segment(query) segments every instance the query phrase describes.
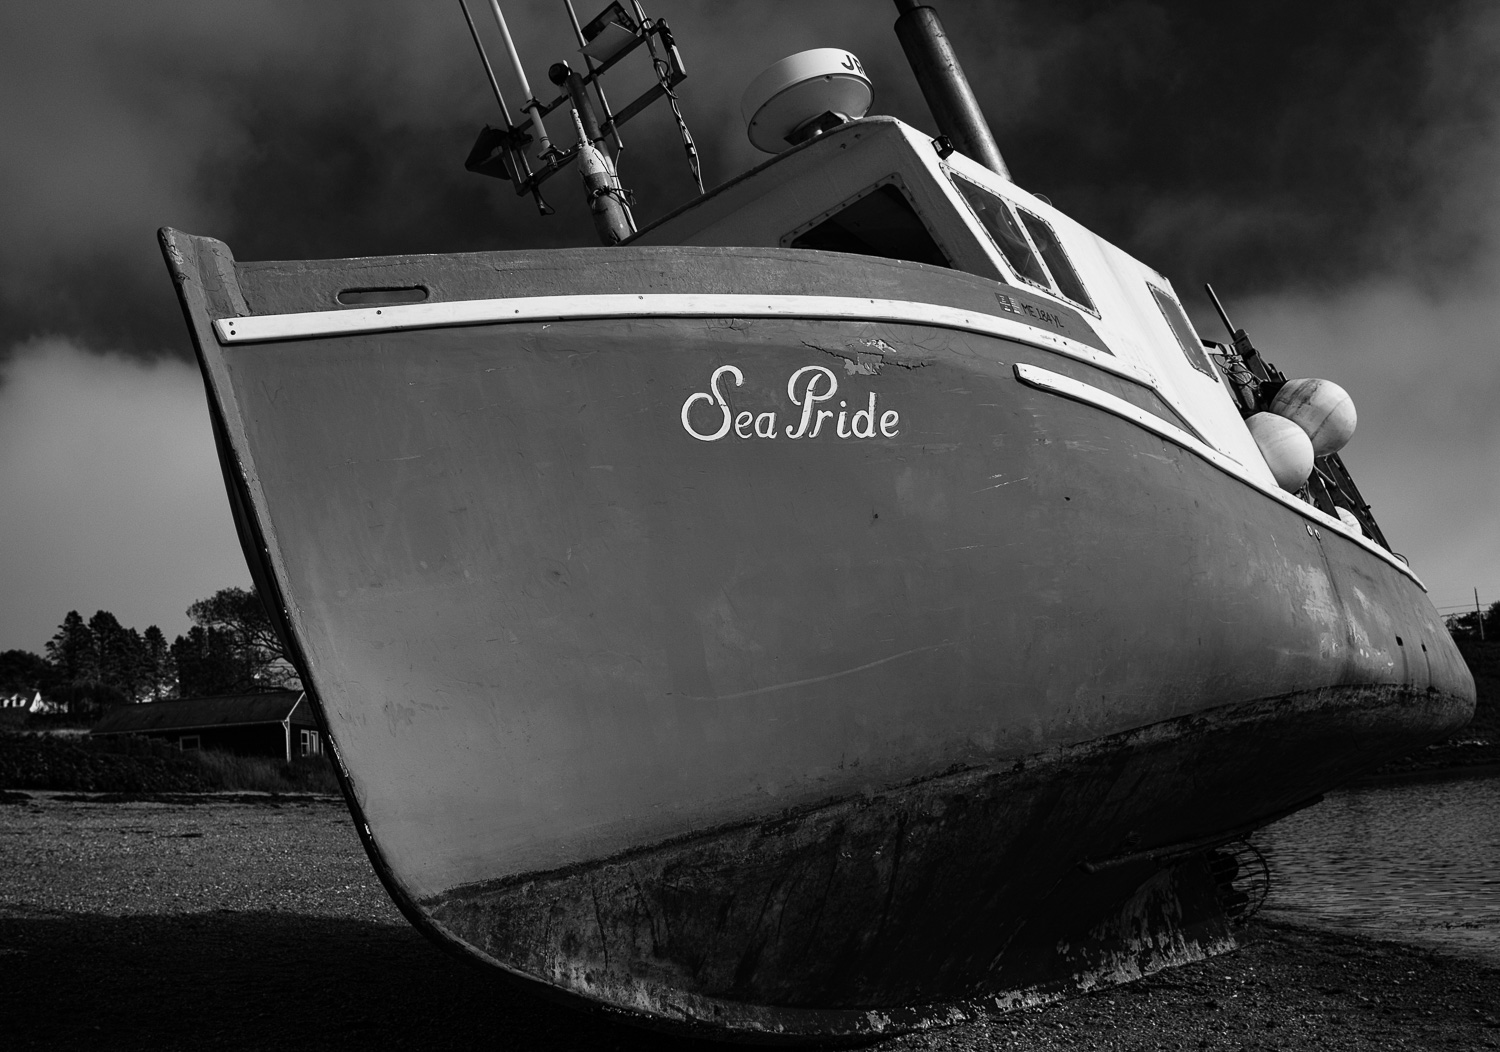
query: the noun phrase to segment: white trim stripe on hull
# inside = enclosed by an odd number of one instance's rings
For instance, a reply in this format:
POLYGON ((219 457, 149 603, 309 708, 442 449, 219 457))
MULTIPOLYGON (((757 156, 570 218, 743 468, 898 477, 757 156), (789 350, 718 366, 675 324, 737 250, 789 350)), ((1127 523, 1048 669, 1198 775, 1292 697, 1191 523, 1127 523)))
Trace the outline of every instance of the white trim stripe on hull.
POLYGON ((1031 387, 1083 402, 1132 422, 1189 451, 1322 527, 1332 529, 1359 544, 1403 573, 1426 591, 1425 585, 1409 566, 1355 529, 1286 491, 1262 484, 1248 475, 1238 463, 1185 431, 1115 395, 1069 377, 1023 363, 1015 363, 1014 368, 1017 379, 1031 387))
MULTIPOLYGON (((1064 354, 1154 390, 1158 396, 1173 404, 1149 371, 1062 335, 1046 332, 1028 324, 980 312, 922 302, 852 297, 722 294, 613 294, 592 296, 555 296, 468 300, 224 318, 212 322, 220 344, 233 345, 417 329, 522 322, 655 317, 763 317, 920 324, 989 335, 1064 354)), ((1241 465, 1187 432, 1107 392, 1074 379, 1017 362, 1016 378, 1032 387, 1084 402, 1127 420, 1182 447, 1322 527, 1332 529, 1388 563, 1426 590, 1425 585, 1403 561, 1339 521, 1292 495, 1256 481, 1241 465)))
POLYGON ((213 324, 220 342, 227 345, 363 333, 498 323, 617 318, 681 317, 764 317, 908 323, 962 330, 999 337, 1066 354, 1146 386, 1157 388, 1156 378, 1148 371, 1060 334, 1051 333, 1022 322, 974 311, 922 302, 831 296, 715 294, 615 294, 611 295, 533 297, 455 301, 218 319, 213 324))

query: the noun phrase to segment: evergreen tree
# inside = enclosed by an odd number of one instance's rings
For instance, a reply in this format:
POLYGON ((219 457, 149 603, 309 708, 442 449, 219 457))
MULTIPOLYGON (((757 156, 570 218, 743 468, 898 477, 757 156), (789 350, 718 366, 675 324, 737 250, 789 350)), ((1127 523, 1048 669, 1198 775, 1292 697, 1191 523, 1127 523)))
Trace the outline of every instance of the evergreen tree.
POLYGON ((68 686, 97 681, 99 677, 98 658, 92 632, 75 609, 67 614, 57 633, 46 644, 47 659, 55 670, 60 683, 68 686))
POLYGON ((201 697, 248 692, 256 689, 243 660, 237 655, 230 635, 222 630, 194 625, 185 636, 178 636, 169 650, 177 672, 178 695, 184 698, 201 697))
POLYGON ((150 625, 142 635, 143 659, 142 682, 143 686, 142 700, 149 701, 163 700, 175 694, 177 674, 170 647, 158 626, 150 625))
POLYGON ((131 703, 138 703, 148 699, 147 694, 148 661, 145 644, 142 636, 135 627, 125 629, 120 668, 120 678, 116 684, 131 703))
POLYGON ((92 637, 97 663, 95 681, 114 688, 129 696, 128 683, 132 678, 130 644, 127 632, 111 612, 100 610, 87 622, 92 637))

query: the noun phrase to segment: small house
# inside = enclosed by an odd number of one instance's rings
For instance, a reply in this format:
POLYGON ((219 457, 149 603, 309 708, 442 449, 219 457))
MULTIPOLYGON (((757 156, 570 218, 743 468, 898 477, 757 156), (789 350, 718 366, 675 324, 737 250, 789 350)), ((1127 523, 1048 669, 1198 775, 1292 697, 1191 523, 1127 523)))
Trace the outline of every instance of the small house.
POLYGON ((321 755, 324 743, 304 691, 279 691, 273 692, 146 703, 119 707, 108 713, 91 731, 92 736, 134 735, 167 741, 182 749, 213 749, 246 756, 265 756, 291 761, 294 757, 321 755))

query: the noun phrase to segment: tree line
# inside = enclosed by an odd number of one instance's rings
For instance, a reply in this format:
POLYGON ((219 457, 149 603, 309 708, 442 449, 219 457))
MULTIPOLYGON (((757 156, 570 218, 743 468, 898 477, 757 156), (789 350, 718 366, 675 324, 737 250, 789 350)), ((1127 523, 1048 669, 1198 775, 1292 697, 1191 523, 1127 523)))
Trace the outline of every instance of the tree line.
POLYGON ((101 610, 85 621, 77 610, 68 612, 41 656, 23 649, 0 652, 0 694, 40 691, 47 700, 64 704, 71 713, 94 714, 114 705, 282 689, 299 685, 296 673, 260 599, 254 592, 231 586, 192 604, 186 612, 193 625, 169 644, 156 624, 141 631, 123 626, 111 612, 101 610))
POLYGON ((1500 601, 1496 601, 1483 611, 1473 610, 1464 613, 1450 614, 1445 619, 1448 630, 1456 639, 1467 640, 1477 640, 1482 639, 1492 642, 1500 642, 1500 601))

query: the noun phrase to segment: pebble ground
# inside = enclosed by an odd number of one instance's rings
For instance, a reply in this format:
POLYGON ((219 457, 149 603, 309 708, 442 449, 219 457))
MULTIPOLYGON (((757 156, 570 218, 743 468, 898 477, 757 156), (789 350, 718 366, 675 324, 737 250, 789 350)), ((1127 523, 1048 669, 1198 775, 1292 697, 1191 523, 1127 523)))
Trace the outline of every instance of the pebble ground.
MULTIPOLYGON (((401 918, 374 877, 341 800, 190 797, 129 801, 34 793, 1 795, 0 812, 0 1049, 25 1049, 410 1049, 685 1050, 723 1047, 640 1031, 522 994, 431 946, 401 918)), ((953 1029, 891 1038, 872 1047, 884 1050, 1335 1050, 1500 1048, 1500 970, 1483 962, 1329 932, 1252 922, 1238 952, 1060 1003, 991 1017, 953 1029)))

